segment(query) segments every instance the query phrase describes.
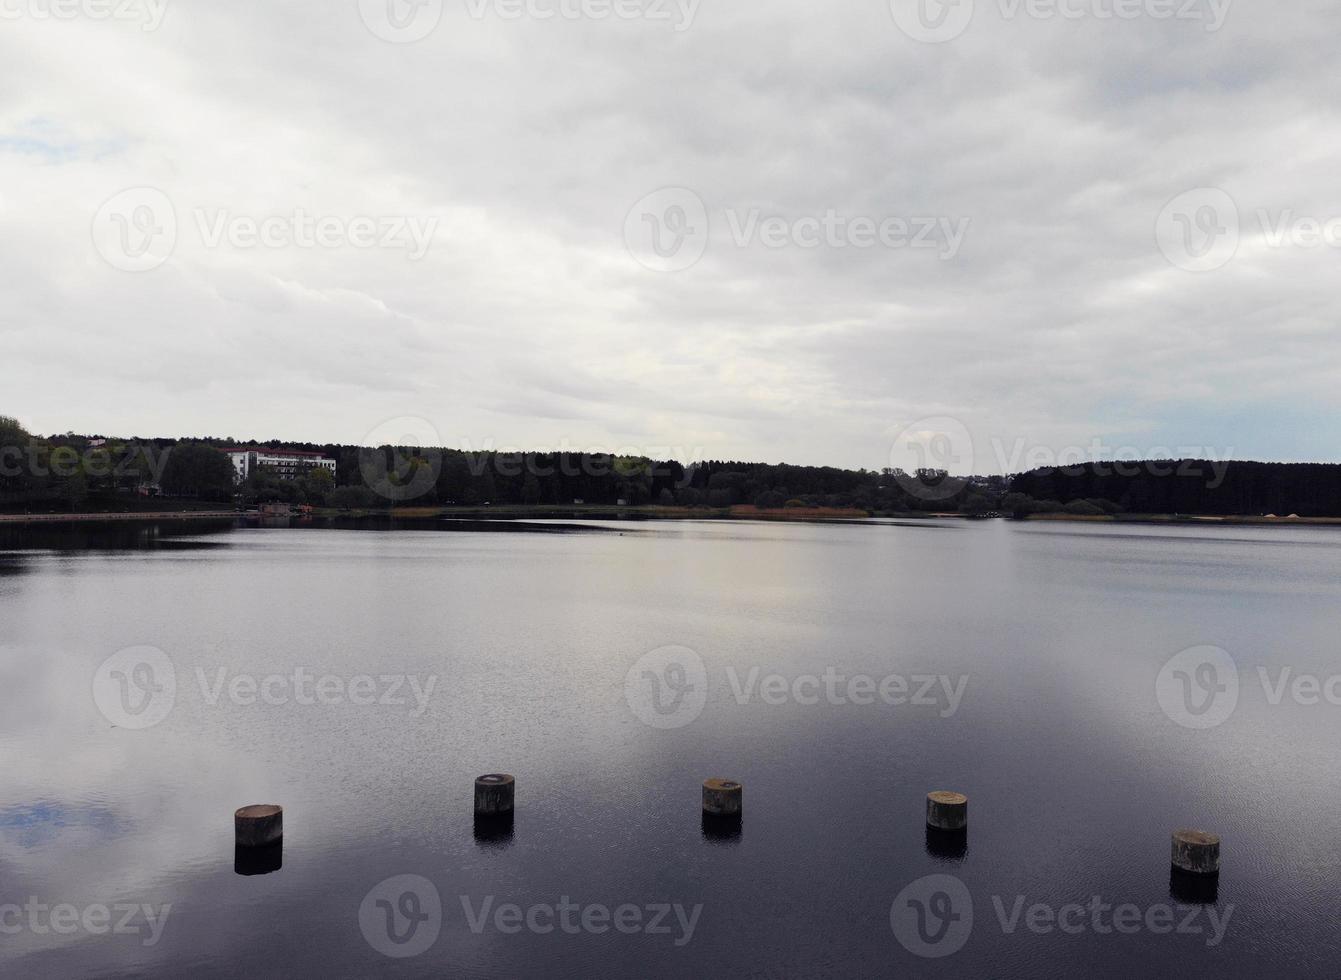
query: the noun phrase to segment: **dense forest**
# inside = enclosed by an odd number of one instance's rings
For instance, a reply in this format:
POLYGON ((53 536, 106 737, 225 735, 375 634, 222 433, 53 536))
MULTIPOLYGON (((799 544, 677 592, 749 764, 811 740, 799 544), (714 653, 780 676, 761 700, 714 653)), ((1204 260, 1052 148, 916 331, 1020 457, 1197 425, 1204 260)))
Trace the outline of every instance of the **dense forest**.
POLYGON ((1018 475, 1011 482, 1011 491, 1031 501, 1059 502, 1064 505, 1080 501, 1113 502, 1124 512, 1145 514, 1264 515, 1315 517, 1341 517, 1341 464, 1254 463, 1249 461, 1166 460, 1135 463, 1089 463, 1071 467, 1041 469, 1018 475))
POLYGON ((749 504, 762 509, 839 508, 882 514, 928 512, 1025 517, 1039 512, 1081 515, 1141 514, 1341 516, 1341 465, 1190 461, 1107 462, 1036 470, 1011 477, 954 478, 937 471, 861 470, 713 460, 694 464, 598 454, 465 452, 427 447, 364 447, 313 443, 260 444, 321 453, 338 461, 335 475, 316 470, 289 482, 260 470, 237 488, 230 461, 219 450, 239 444, 231 439, 110 438, 72 434, 38 439, 12 419, 0 417, 0 512, 125 510, 128 502, 164 497, 230 506, 278 501, 344 509, 376 509, 394 506, 615 504, 723 508, 749 504))
POLYGON ((284 448, 320 453, 338 462, 335 476, 315 469, 299 480, 285 481, 261 471, 236 488, 230 461, 218 450, 240 444, 230 439, 117 439, 69 434, 41 439, 30 436, 13 420, 0 418, 0 510, 104 510, 126 495, 149 494, 231 504, 239 494, 244 505, 274 501, 357 509, 404 506, 527 504, 531 505, 616 504, 722 508, 746 503, 763 507, 853 507, 872 512, 945 511, 969 506, 985 512, 993 507, 993 488, 928 473, 923 479, 900 473, 734 462, 706 462, 687 467, 678 462, 602 454, 465 452, 427 447, 366 448, 335 444, 283 443, 284 448))

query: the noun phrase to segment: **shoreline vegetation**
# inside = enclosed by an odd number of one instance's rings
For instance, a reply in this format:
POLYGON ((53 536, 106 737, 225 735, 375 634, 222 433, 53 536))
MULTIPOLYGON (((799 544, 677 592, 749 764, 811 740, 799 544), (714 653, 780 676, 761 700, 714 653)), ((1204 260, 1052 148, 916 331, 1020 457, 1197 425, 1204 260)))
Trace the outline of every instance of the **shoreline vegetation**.
POLYGON ((1042 467, 1011 475, 959 476, 934 468, 870 470, 712 459, 690 462, 600 452, 460 450, 432 446, 246 443, 231 439, 126 438, 73 434, 33 436, 13 419, 0 415, 0 516, 5 521, 93 520, 92 515, 148 514, 150 520, 209 512, 217 519, 235 512, 317 519, 448 517, 498 519, 526 517, 812 521, 850 521, 944 517, 1255 524, 1341 522, 1341 465, 1193 459, 1104 461, 1042 467))
POLYGON ((425 521, 429 520, 508 521, 590 520, 595 521, 679 520, 875 524, 888 520, 910 521, 998 519, 1045 523, 1156 524, 1188 526, 1341 526, 1341 518, 1234 515, 1138 514, 1089 515, 1058 513, 1033 514, 1015 518, 1000 514, 987 518, 955 512, 908 512, 872 513, 849 508, 762 509, 748 505, 719 508, 686 508, 657 506, 580 506, 568 507, 507 505, 484 507, 402 507, 389 510, 345 510, 315 507, 309 513, 275 516, 250 511, 192 508, 74 513, 0 514, 0 525, 119 522, 166 523, 184 521, 249 521, 300 526, 336 520, 425 521))

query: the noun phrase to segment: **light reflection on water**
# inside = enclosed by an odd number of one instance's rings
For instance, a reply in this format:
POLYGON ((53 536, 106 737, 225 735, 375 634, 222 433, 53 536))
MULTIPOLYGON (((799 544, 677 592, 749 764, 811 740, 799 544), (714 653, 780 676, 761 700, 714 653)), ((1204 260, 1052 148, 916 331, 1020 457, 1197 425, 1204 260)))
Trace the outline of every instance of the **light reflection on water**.
POLYGON ((171 904, 161 938, 21 933, 0 940, 0 963, 35 976, 287 973, 500 976, 870 975, 1319 976, 1341 960, 1332 911, 1338 904, 1337 706, 1270 705, 1255 681, 1257 667, 1334 675, 1341 539, 1326 529, 1225 529, 976 523, 872 526, 638 522, 581 533, 444 533, 436 524, 413 530, 128 528, 0 533, 0 902, 171 904), (1235 911, 1220 947, 1189 936, 1002 933, 992 898, 1062 904, 1100 894, 1113 904, 1208 900, 1235 911), (704 905, 693 939, 681 947, 660 935, 471 932, 461 897, 472 902, 704 905), (738 702, 737 684, 757 667, 760 676, 934 674, 968 678, 962 705, 947 717, 935 706, 738 702), (1193 733, 1169 722, 1152 694, 1156 674, 1175 652, 1214 643, 1237 657, 1245 685, 1238 711, 1215 731, 1193 733), (907 883, 934 872, 959 876, 975 898, 975 929, 964 950, 944 960, 914 959, 889 928, 890 903, 907 883), (437 678, 427 705, 235 704, 223 690, 237 675, 293 677, 302 668, 317 675, 437 678), (97 666, 118 650, 143 644, 166 651, 175 667, 177 698, 165 722, 142 732, 111 725, 89 695, 97 666), (360 902, 379 881, 403 873, 429 878, 443 897, 442 936, 420 957, 394 962, 370 947, 359 927, 360 902), (651 729, 625 703, 626 673, 645 653, 672 644, 700 654, 711 686, 702 714, 682 729, 651 729), (230 819, 237 805, 275 801, 286 805, 282 868, 269 874, 237 874, 230 819), (1168 832, 1202 824, 1225 836, 1225 866, 1214 895, 1193 894, 1169 876, 1168 832), (518 775, 518 810, 512 827, 478 827, 470 810, 473 777, 500 769, 518 775), (921 819, 926 791, 959 788, 972 799, 969 836, 937 840, 921 819), (711 774, 745 783, 745 819, 735 831, 704 825, 698 787, 711 774))

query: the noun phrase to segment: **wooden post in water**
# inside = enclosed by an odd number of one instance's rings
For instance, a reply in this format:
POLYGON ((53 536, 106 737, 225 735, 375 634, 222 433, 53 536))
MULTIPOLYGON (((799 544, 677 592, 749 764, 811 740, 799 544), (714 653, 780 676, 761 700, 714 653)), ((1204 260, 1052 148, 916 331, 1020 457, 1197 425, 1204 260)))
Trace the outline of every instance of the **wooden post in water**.
POLYGON ((235 813, 235 841, 238 846, 250 848, 266 847, 281 842, 283 837, 283 807, 278 805, 252 805, 238 809, 235 813))
POLYGON ((740 782, 715 778, 706 780, 703 784, 702 803, 703 812, 709 816, 718 817, 738 818, 742 815, 743 801, 743 788, 740 782))
POLYGON ((967 829, 967 796, 956 792, 942 791, 935 791, 928 794, 926 810, 926 820, 928 827, 938 830, 959 832, 967 829))
POLYGON ((1172 839, 1171 860, 1174 868, 1185 873, 1200 875, 1216 875, 1220 869, 1220 836, 1202 831, 1185 829, 1173 832, 1172 839))
POLYGON ((481 817, 498 817, 513 813, 515 798, 515 777, 507 774, 489 774, 478 777, 475 782, 475 815, 481 817))

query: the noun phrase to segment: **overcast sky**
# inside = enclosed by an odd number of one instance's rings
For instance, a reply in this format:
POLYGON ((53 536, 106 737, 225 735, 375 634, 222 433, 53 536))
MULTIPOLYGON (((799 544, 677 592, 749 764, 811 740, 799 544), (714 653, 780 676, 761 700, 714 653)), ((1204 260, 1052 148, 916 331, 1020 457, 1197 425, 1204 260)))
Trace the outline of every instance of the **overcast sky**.
POLYGON ((833 0, 420 0, 0 0, 0 408, 35 431, 363 442, 413 435, 464 448, 557 446, 873 468, 922 460, 960 471, 1011 471, 1065 452, 1340 460, 1340 75, 1341 4, 1324 0, 982 0, 833 0))

